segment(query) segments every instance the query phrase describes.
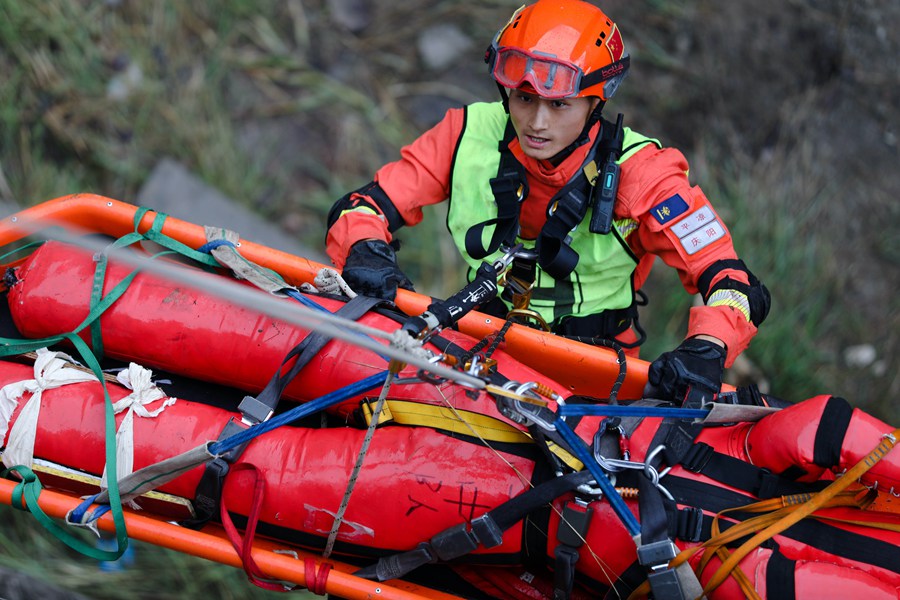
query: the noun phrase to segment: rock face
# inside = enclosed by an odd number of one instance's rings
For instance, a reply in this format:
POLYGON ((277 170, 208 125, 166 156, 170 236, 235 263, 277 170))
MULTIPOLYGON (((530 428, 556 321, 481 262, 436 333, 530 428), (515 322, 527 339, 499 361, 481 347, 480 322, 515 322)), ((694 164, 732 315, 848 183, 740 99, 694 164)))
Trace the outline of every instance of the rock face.
POLYGON ((137 195, 136 203, 187 221, 203 225, 219 226, 239 233, 241 238, 257 242, 293 254, 322 262, 326 261, 322 252, 306 247, 285 232, 275 223, 266 220, 237 203, 189 172, 184 166, 170 159, 164 159, 158 163, 137 195))

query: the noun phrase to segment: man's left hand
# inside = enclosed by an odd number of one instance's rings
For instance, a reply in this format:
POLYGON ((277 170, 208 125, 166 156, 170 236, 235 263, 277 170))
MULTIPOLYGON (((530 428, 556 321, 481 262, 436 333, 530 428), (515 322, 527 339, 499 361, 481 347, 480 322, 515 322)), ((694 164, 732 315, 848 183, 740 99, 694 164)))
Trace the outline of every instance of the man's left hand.
POLYGON ((703 337, 694 337, 683 341, 675 350, 664 353, 650 365, 648 373, 649 382, 644 391, 645 396, 678 402, 682 402, 685 398, 689 388, 696 388, 713 394, 719 392, 721 388, 726 350, 722 344, 703 337))

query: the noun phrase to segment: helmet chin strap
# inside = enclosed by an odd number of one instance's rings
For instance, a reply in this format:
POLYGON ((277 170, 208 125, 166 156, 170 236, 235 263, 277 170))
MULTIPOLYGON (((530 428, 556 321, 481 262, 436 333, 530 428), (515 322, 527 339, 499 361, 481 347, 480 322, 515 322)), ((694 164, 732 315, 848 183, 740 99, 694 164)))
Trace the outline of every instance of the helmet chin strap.
POLYGON ((558 165, 564 160, 575 150, 589 141, 590 137, 590 132, 593 126, 600 120, 605 101, 599 100, 597 104, 589 115, 582 131, 576 139, 565 148, 549 159, 550 164, 558 165))

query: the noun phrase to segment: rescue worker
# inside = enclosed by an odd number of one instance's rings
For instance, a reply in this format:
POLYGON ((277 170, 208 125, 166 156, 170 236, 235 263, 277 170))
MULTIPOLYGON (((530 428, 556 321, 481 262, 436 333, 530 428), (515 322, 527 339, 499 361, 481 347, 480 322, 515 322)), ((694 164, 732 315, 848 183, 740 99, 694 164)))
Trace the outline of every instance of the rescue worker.
POLYGON ((682 153, 623 126, 620 114, 615 123, 601 118, 602 110, 627 74, 630 60, 617 25, 598 8, 580 0, 541 0, 517 10, 492 41, 484 57, 503 100, 450 109, 439 123, 401 151, 401 159, 379 168, 373 181, 338 200, 328 215, 327 252, 347 283, 359 293, 394 300, 397 288, 414 289, 397 264, 393 234, 401 227, 417 225, 423 218, 422 207, 449 200, 447 224, 454 241, 469 267, 470 280, 483 260, 491 262, 519 242, 527 248, 515 260, 500 299, 480 310, 503 316, 510 308, 526 306, 540 315, 554 333, 583 338, 614 339, 635 355, 642 333, 636 323, 639 291, 657 256, 677 271, 688 294, 701 293, 705 305, 691 309, 686 340, 653 362, 648 376, 657 398, 680 399, 690 387, 711 392, 720 390, 723 371, 747 346, 769 311, 769 292, 736 256, 730 233, 702 191, 688 181, 688 165, 682 153))

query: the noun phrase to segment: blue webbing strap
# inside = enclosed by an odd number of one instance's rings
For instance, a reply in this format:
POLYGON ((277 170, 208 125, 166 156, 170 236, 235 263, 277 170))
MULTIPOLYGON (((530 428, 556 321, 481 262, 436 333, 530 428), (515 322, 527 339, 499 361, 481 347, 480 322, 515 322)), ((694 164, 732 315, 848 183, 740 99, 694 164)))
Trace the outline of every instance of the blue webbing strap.
MULTIPOLYGON (((372 375, 355 383, 329 393, 307 403, 299 405, 293 409, 250 427, 225 439, 210 443, 208 449, 211 454, 220 455, 250 441, 267 432, 365 392, 382 386, 388 375, 388 371, 384 371, 372 375)), ((85 524, 97 519, 109 510, 101 504, 91 515, 85 518, 84 515, 99 494, 87 498, 75 509, 71 513, 71 520, 81 524, 85 524)), ((111 487, 115 482, 111 480, 111 487)))
POLYGON ((229 451, 267 432, 294 421, 315 413, 328 407, 370 390, 382 386, 389 372, 386 370, 372 375, 338 390, 329 393, 309 402, 300 405, 284 413, 274 416, 268 420, 254 425, 225 439, 211 443, 208 448, 211 454, 219 455, 229 451))
POLYGON ((671 407, 637 406, 593 404, 566 404, 559 406, 558 416, 608 416, 631 417, 653 417, 687 419, 703 419, 709 415, 710 409, 690 409, 671 407))
POLYGON ((581 461, 594 477, 596 482, 606 496, 612 508, 631 535, 636 536, 641 533, 641 526, 593 456, 587 446, 568 425, 563 418, 567 416, 588 416, 655 417, 688 419, 703 418, 709 414, 709 410, 665 407, 585 404, 567 404, 558 406, 558 417, 554 422, 557 432, 561 435, 577 458, 581 461))
POLYGON ((593 476, 595 481, 602 490, 614 511, 633 538, 640 533, 640 525, 624 501, 590 452, 585 444, 561 418, 557 418, 554 422, 557 431, 567 443, 574 454, 587 468, 593 476))

